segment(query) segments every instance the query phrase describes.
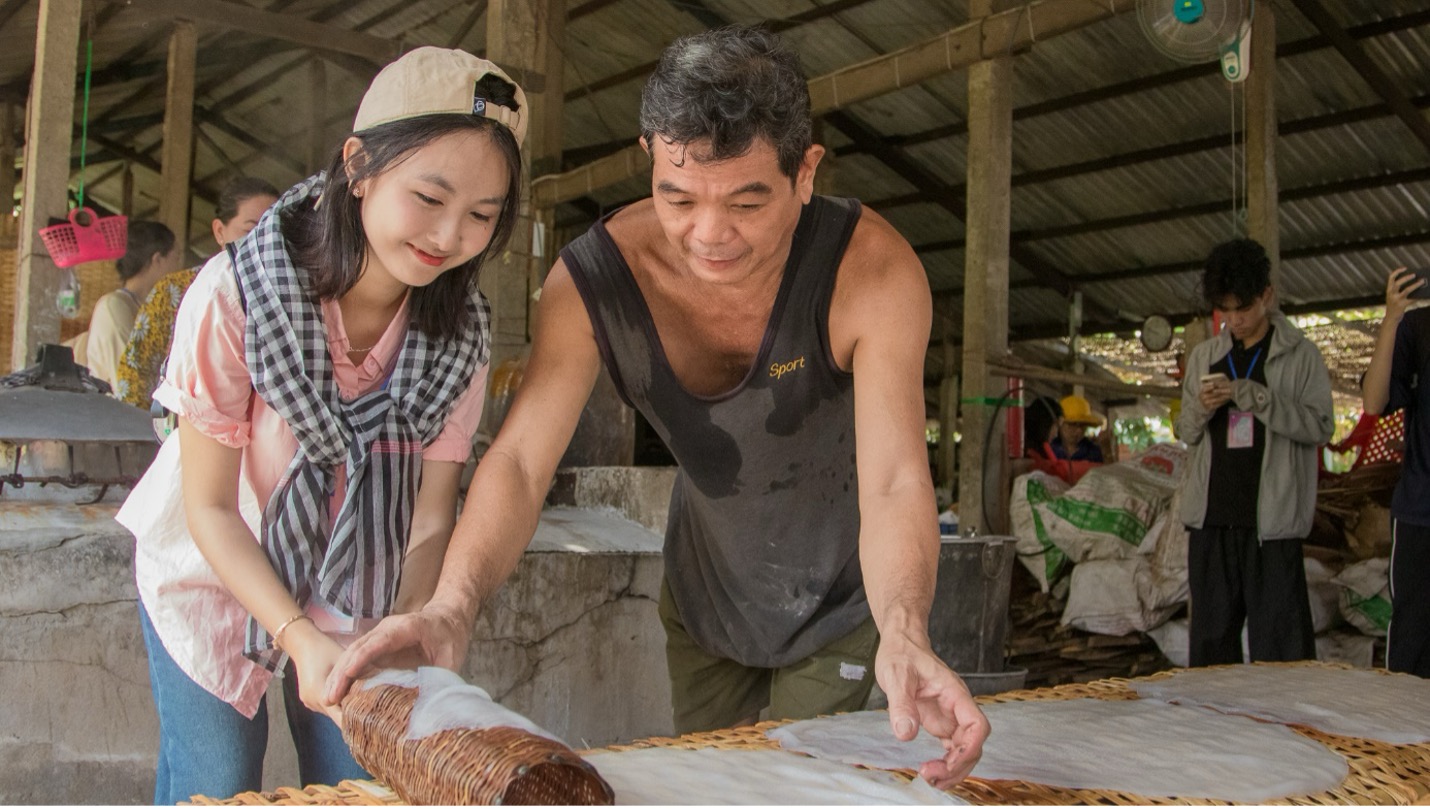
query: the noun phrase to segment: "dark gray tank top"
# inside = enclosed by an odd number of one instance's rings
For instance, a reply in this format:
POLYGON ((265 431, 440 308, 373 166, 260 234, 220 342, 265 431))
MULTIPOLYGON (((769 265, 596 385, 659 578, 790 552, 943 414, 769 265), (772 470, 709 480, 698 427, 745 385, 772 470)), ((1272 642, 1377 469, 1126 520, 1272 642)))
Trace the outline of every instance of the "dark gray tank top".
POLYGON ((622 398, 644 415, 674 455, 680 467, 672 494, 664 548, 665 572, 682 621, 692 638, 707 652, 759 668, 793 664, 852 631, 870 616, 858 556, 859 519, 854 427, 853 376, 837 368, 829 347, 828 318, 837 270, 861 210, 856 200, 816 197, 803 209, 764 338, 748 375, 732 390, 712 397, 685 391, 668 363, 647 304, 630 270, 602 220, 564 249, 561 254, 589 313, 602 358, 622 398))

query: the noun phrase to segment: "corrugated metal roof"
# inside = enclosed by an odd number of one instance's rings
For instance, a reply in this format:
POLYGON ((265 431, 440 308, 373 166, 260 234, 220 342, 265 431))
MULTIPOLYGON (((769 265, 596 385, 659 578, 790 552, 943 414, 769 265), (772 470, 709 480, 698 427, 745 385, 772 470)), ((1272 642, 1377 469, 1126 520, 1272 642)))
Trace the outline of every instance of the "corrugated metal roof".
MULTIPOLYGON (((1057 333, 1068 309, 1060 294, 1036 287, 1019 257, 1037 261, 1082 285, 1090 313, 1182 313, 1194 308, 1196 273, 1183 271, 1159 279, 1126 275, 1147 268, 1194 266, 1212 245, 1231 234, 1235 167, 1233 122, 1245 121, 1242 89, 1230 86, 1211 68, 1189 68, 1165 57, 1146 39, 1133 12, 1058 37, 1042 37, 1015 58, 1011 226, 1014 233, 1010 319, 1016 334, 1057 333)), ((1404 173, 1430 168, 1430 148, 1393 114, 1371 86, 1289 1, 1271 0, 1282 57, 1277 64, 1277 116, 1284 131, 1276 146, 1284 298, 1297 305, 1375 298, 1383 290, 1384 269, 1396 262, 1430 266, 1430 177, 1404 178, 1404 173)), ((666 43, 722 19, 745 23, 810 15, 815 19, 783 30, 813 77, 930 38, 967 20, 966 0, 867 0, 822 13, 833 0, 568 0, 562 80, 565 92, 610 83, 566 103, 563 128, 566 150, 599 149, 635 141, 642 76, 607 81, 654 61, 666 43)), ((236 168, 287 186, 309 167, 313 142, 337 145, 368 79, 365 72, 321 52, 202 25, 198 81, 202 136, 195 144, 195 178, 211 189, 236 168), (325 63, 323 95, 314 100, 309 65, 317 57, 325 63), (323 124, 311 132, 314 103, 323 124)), ((900 175, 831 122, 819 129, 832 152, 833 191, 871 201, 918 249, 943 309, 961 310, 964 225, 954 213, 965 203, 967 73, 956 72, 849 106, 843 113, 913 162, 918 176, 900 175)), ((157 161, 168 25, 139 11, 101 5, 95 36, 96 84, 91 101, 93 178, 138 155, 157 161)), ((1430 7, 1422 0, 1362 0, 1326 5, 1372 62, 1423 110, 1430 92, 1430 7)), ((449 43, 470 20, 471 3, 454 0, 277 0, 256 6, 394 40, 404 47, 449 43)), ((28 0, 0 28, 0 85, 23 89, 33 57, 37 0, 28 0)), ((562 204, 558 218, 569 227, 647 192, 648 178, 637 177, 592 192, 582 204, 562 204)), ((137 214, 151 210, 158 177, 142 162, 135 163, 137 214)), ((88 188, 101 203, 117 205, 122 178, 116 173, 88 188)), ((481 51, 490 20, 483 14, 460 38, 465 47, 481 51)), ((194 204, 196 226, 208 220, 208 204, 194 204)))

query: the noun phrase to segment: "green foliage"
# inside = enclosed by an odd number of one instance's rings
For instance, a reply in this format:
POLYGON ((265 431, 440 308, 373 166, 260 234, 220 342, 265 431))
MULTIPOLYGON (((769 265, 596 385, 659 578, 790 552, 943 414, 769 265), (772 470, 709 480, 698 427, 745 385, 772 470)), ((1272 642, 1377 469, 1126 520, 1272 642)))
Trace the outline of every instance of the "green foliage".
POLYGON ((1140 452, 1155 443, 1171 440, 1171 423, 1167 417, 1143 418, 1122 418, 1115 420, 1113 428, 1118 444, 1129 448, 1132 453, 1140 452))

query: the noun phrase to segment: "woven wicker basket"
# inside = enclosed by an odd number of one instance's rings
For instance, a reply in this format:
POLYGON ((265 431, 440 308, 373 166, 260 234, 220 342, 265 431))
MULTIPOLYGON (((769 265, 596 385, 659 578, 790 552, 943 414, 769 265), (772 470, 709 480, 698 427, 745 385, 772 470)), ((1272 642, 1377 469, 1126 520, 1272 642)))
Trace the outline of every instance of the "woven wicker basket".
POLYGON ((356 760, 408 803, 446 805, 611 805, 613 792, 588 763, 566 746, 517 728, 503 727, 442 731, 417 740, 405 740, 417 690, 389 685, 374 685, 354 691, 343 701, 344 733, 356 760))

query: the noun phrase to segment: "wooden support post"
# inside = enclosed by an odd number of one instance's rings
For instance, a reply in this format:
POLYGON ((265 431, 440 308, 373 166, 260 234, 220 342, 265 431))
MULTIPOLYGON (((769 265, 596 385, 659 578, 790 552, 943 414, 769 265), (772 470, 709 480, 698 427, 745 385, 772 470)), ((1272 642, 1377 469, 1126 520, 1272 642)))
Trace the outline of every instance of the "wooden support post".
POLYGON ((126 161, 123 166, 123 172, 121 178, 121 212, 127 217, 132 217, 134 213, 135 178, 132 163, 126 161))
MULTIPOLYGON (((1072 295, 1069 302, 1069 336, 1068 340, 1069 358, 1069 369, 1073 374, 1082 375, 1085 371, 1085 364, 1081 355, 1081 349, 1080 340, 1082 331, 1084 310, 1082 291, 1075 291, 1072 295)), ((1071 393, 1078 396, 1085 396, 1083 385, 1079 383, 1073 386, 1071 393)))
MULTIPOLYGON (((1000 56, 976 62, 969 67, 969 126, 964 319, 958 503, 960 527, 985 532, 1005 532, 1002 483, 1006 452, 1003 424, 993 421, 996 401, 1006 393, 1006 379, 989 375, 989 357, 1003 357, 1007 351, 1012 135, 1013 58, 1000 56)), ((970 0, 969 15, 975 19, 994 13, 996 0, 970 0)))
POLYGON ((169 43, 166 104, 164 120, 158 219, 175 233, 177 245, 187 252, 188 239, 193 147, 194 140, 193 127, 197 33, 193 22, 181 20, 175 22, 169 43))
POLYGON ((953 327, 947 320, 943 320, 943 340, 940 349, 942 357, 942 370, 939 388, 939 411, 940 433, 936 456, 936 485, 953 488, 957 469, 955 434, 958 426, 959 398, 959 355, 954 343, 953 327))
POLYGON ((17 229, 17 221, 13 214, 17 182, 16 161, 16 152, 18 139, 16 135, 16 105, 9 101, 2 101, 0 105, 0 242, 7 246, 14 246, 17 229))
POLYGON ((1248 235, 1264 246, 1271 260, 1271 284, 1280 289, 1280 261, 1278 211, 1278 182, 1276 168, 1277 119, 1275 98, 1276 48, 1275 18, 1271 3, 1256 3, 1252 26, 1251 65, 1245 84, 1247 116, 1246 163, 1248 170, 1248 235))
MULTIPOLYGON (((561 68, 548 75, 548 62, 554 58, 559 66, 564 7, 553 0, 494 0, 488 6, 487 57, 502 67, 525 90, 529 109, 522 112, 530 116, 526 143, 523 147, 523 162, 528 174, 536 164, 560 158, 561 68), (558 40, 550 41, 553 29, 558 40)), ((523 194, 520 218, 506 251, 488 264, 483 273, 483 286, 492 304, 493 365, 519 352, 529 340, 529 309, 532 276, 534 272, 533 230, 536 215, 528 192, 523 194)))
POLYGON ((36 59, 31 88, 25 144, 22 214, 20 218, 13 340, 9 359, 11 368, 21 368, 33 363, 39 345, 60 340, 60 319, 55 300, 60 286, 60 275, 38 237, 38 229, 49 224, 49 218, 66 216, 68 207, 67 191, 74 112, 78 44, 82 10, 82 0, 40 0, 37 30, 36 59))
POLYGON ((813 142, 826 145, 826 150, 817 168, 814 183, 814 193, 822 195, 834 195, 836 186, 836 161, 833 147, 828 146, 827 140, 828 132, 823 119, 819 117, 813 121, 813 142))
MULTIPOLYGON (((1063 0, 1034 0, 1028 3, 999 3, 1008 9, 986 17, 970 12, 971 21, 931 38, 857 64, 849 65, 810 80, 811 112, 817 116, 963 68, 979 60, 1021 49, 1136 8, 1135 0, 1097 0, 1093 2, 1067 2, 1063 0)), ((533 193, 544 205, 570 201, 649 170, 649 160, 636 143, 625 149, 558 175, 537 176, 533 181, 533 193)))
POLYGON ((327 156, 326 151, 329 147, 325 134, 326 105, 327 87, 325 62, 320 58, 315 57, 309 63, 309 124, 308 128, 309 144, 307 160, 307 169, 310 174, 315 173, 324 167, 327 156))

